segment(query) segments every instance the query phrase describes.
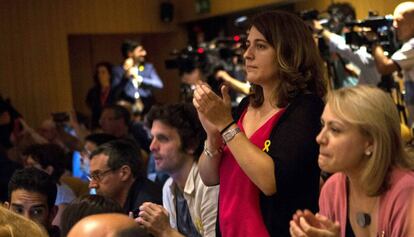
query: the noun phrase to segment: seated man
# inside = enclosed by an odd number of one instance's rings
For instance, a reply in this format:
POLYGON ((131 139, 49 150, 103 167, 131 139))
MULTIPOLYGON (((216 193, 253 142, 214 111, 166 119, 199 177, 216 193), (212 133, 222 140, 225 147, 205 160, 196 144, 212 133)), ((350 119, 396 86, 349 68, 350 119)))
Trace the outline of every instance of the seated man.
POLYGON ((84 218, 77 223, 71 230, 68 235, 68 237, 76 237, 80 236, 85 237, 150 237, 145 230, 135 223, 132 219, 125 215, 112 213, 113 214, 98 214, 89 216, 84 218))
POLYGON ((100 117, 99 122, 103 132, 114 136, 117 138, 134 138, 130 132, 130 121, 131 119, 129 111, 125 108, 119 105, 108 105, 103 108, 102 113, 100 117))
POLYGON ((57 194, 55 202, 55 205, 59 207, 58 212, 53 222, 54 225, 60 226, 60 219, 61 215, 68 204, 76 198, 76 196, 71 188, 65 183, 61 179, 63 174, 65 170, 64 165, 65 154, 63 149, 59 146, 55 144, 35 144, 30 146, 23 151, 24 158, 24 165, 26 168, 30 167, 34 167, 44 171, 49 174, 53 182, 55 182, 57 186, 57 194))
POLYGON ((60 236, 60 232, 58 227, 52 226, 52 222, 57 212, 57 208, 55 205, 55 201, 57 193, 57 189, 56 185, 48 174, 36 168, 25 168, 27 169, 18 170, 14 173, 9 183, 8 192, 8 202, 5 202, 5 206, 10 210, 32 220, 45 228, 51 237, 60 236))
POLYGON ((147 116, 147 118, 153 139, 150 147, 151 151, 154 156, 157 170, 165 172, 171 176, 166 182, 163 189, 163 203, 164 207, 151 203, 144 203, 140 208, 138 222, 146 227, 154 236, 215 236, 215 230, 217 213, 218 193, 219 189, 218 186, 208 187, 203 184, 200 177, 197 164, 197 160, 203 149, 204 131, 198 118, 197 113, 192 104, 177 104, 163 107, 153 107, 147 116), (168 212, 169 214, 169 224, 168 221, 168 212))
POLYGON ((145 150, 145 146, 148 142, 146 137, 141 136, 141 135, 136 133, 136 128, 134 127, 131 128, 131 115, 127 109, 120 105, 109 105, 104 107, 99 121, 101 127, 103 132, 114 136, 117 138, 129 139, 134 141, 140 146, 143 158, 146 164, 148 158, 145 150))
POLYGON ((102 133, 93 133, 85 137, 84 141, 84 145, 80 155, 80 171, 82 179, 87 177, 89 174, 89 166, 90 160, 89 158, 91 153, 99 146, 105 143, 116 139, 116 137, 110 134, 102 133))
POLYGON ((141 204, 145 202, 150 202, 161 203, 161 188, 146 178, 146 167, 143 162, 139 148, 132 142, 128 140, 114 140, 100 146, 90 154, 90 179, 89 188, 95 188, 97 193, 110 198, 118 202, 123 208, 125 213, 136 211, 141 204))

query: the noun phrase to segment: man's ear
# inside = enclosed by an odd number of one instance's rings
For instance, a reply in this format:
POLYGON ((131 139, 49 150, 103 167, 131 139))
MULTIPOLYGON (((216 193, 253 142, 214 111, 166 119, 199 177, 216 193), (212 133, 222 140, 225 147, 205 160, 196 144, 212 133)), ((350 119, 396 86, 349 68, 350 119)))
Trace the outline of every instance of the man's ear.
POLYGON ((54 170, 54 168, 50 165, 46 167, 45 172, 50 175, 52 175, 52 174, 54 170))
POLYGON ((120 169, 120 171, 119 176, 120 174, 121 181, 125 181, 131 178, 132 177, 132 173, 131 168, 127 165, 123 165, 120 169))
POLYGON ((198 147, 198 142, 194 141, 190 141, 186 149, 184 149, 185 151, 188 155, 192 155, 192 157, 195 153, 198 147))
POLYGON ((3 203, 3 207, 5 207, 7 209, 11 208, 10 207, 10 203, 6 201, 3 203))
POLYGON ((195 150, 191 148, 187 148, 189 149, 186 149, 186 153, 189 155, 194 155, 195 151, 195 150))

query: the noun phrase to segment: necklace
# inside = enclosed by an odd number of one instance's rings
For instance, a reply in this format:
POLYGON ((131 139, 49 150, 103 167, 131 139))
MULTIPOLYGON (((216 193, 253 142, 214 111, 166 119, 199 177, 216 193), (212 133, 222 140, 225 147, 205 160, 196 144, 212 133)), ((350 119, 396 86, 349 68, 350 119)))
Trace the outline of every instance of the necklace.
POLYGON ((371 221, 371 217, 368 213, 362 212, 357 212, 356 215, 356 221, 359 226, 363 228, 364 228, 370 225, 371 221))
MULTIPOLYGON (((378 203, 378 199, 377 197, 369 209, 370 210, 369 212, 357 211, 355 215, 356 219, 356 222, 360 228, 365 228, 371 224, 371 216, 372 212, 377 205, 378 203)), ((353 195, 349 193, 348 195, 349 195, 350 200, 355 200, 353 195)), ((348 191, 350 191, 349 186, 349 180, 347 180, 347 187, 348 191)), ((356 203, 358 202, 354 202, 352 203, 356 203)))

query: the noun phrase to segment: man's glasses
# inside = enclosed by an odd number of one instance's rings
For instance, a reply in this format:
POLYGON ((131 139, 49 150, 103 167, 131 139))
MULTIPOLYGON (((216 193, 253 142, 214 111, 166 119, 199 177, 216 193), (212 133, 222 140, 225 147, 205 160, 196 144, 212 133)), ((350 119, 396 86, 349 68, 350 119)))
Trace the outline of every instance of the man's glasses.
POLYGON ((90 181, 94 180, 92 181, 100 182, 103 178, 104 176, 110 172, 114 171, 114 169, 111 169, 111 168, 104 171, 99 171, 93 172, 89 175, 87 177, 89 181, 90 181))

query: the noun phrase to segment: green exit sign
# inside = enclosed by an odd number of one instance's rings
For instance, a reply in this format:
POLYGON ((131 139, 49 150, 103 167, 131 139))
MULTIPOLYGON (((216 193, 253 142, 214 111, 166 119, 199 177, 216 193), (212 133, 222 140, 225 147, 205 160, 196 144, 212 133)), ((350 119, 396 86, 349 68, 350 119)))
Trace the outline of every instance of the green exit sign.
POLYGON ((196 13, 206 13, 210 12, 210 0, 195 0, 196 13))

